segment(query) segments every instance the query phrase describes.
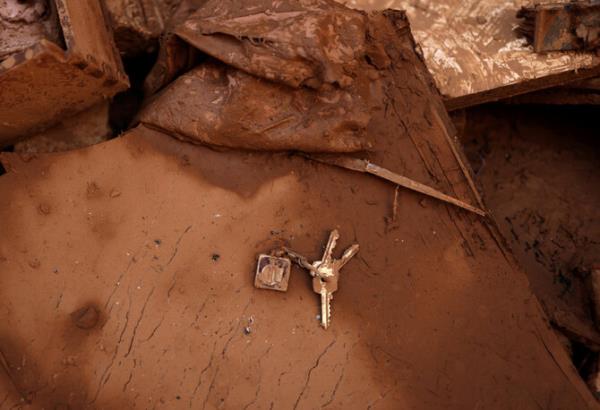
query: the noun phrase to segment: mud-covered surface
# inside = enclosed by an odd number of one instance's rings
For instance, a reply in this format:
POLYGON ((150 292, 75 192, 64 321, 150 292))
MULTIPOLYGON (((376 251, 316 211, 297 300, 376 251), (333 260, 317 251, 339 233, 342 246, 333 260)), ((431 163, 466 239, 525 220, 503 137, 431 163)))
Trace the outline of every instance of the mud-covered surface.
POLYGON ((302 85, 317 89, 324 84, 337 84, 343 87, 350 85, 361 67, 360 56, 366 53, 365 21, 364 15, 332 1, 324 0, 315 0, 300 2, 285 1, 273 2, 269 0, 255 1, 250 5, 238 0, 209 0, 182 24, 175 29, 175 33, 199 49, 216 58, 246 72, 295 87, 302 85))
POLYGON ((522 6, 541 2, 526 0, 339 0, 350 6, 368 10, 390 8, 406 10, 412 25, 415 37, 421 48, 427 65, 435 80, 438 88, 446 101, 446 106, 451 110, 480 104, 555 86, 581 79, 600 75, 599 60, 594 52, 560 53, 535 53, 524 38, 520 38, 514 30, 518 23, 517 12, 522 6))
POLYGON ((55 126, 39 134, 31 136, 26 139, 15 144, 14 149, 15 152, 29 153, 40 153, 66 151, 85 147, 99 143, 108 140, 112 133, 109 124, 109 106, 108 102, 103 102, 72 117, 67 117, 55 126))
MULTIPOLYGON (((0 177, 0 313, 0 407, 59 408, 291 408, 454 409, 477 408, 593 408, 593 398, 569 366, 568 358, 548 328, 522 273, 515 268, 486 220, 453 207, 401 189, 394 205, 395 186, 373 177, 318 163, 287 153, 219 151, 186 143, 159 132, 140 127, 119 138, 83 150, 32 157, 5 153, 2 157, 8 173, 0 177), (320 257, 328 232, 336 227, 341 234, 339 250, 358 242, 361 252, 344 267, 333 303, 332 326, 325 332, 317 323, 318 301, 306 272, 293 268, 287 293, 258 290, 252 285, 257 255, 284 244, 314 260, 320 257)), ((375 112, 366 130, 375 140, 370 160, 474 204, 478 200, 449 137, 454 135, 442 103, 416 54, 402 14, 372 17, 374 40, 381 43, 392 64, 379 72, 386 109, 375 112)))
MULTIPOLYGON (((219 153, 180 142, 161 134, 141 130, 81 152, 40 157, 25 163, 11 156, 9 172, 0 179, 4 236, 0 246, 1 310, 6 320, 1 323, 0 341, 10 377, 1 376, 0 405, 10 407, 24 398, 34 408, 68 404, 71 408, 364 408, 395 409, 401 407, 426 409, 503 408, 537 408, 537 403, 556 403, 556 408, 586 408, 575 389, 553 359, 551 342, 544 339, 543 324, 521 273, 511 268, 479 220, 402 191, 398 208, 399 225, 392 230, 387 224, 394 187, 373 178, 283 155, 219 153), (253 280, 256 256, 284 243, 314 259, 318 257, 330 228, 340 228, 340 249, 356 241, 362 246, 359 255, 345 267, 333 303, 333 325, 325 332, 317 322, 318 300, 306 272, 294 268, 287 294, 254 289, 253 280)), ((419 164, 415 157, 406 156, 408 164, 419 164)))
POLYGON ((599 339, 595 328, 589 279, 589 269, 600 261, 600 221, 598 210, 600 202, 600 144, 597 121, 599 110, 593 107, 579 107, 507 106, 495 105, 471 110, 467 113, 464 131, 465 149, 480 183, 487 204, 491 209, 501 229, 530 280, 533 291, 540 299, 556 326, 567 332, 571 337, 584 335, 593 338, 596 345, 599 339))

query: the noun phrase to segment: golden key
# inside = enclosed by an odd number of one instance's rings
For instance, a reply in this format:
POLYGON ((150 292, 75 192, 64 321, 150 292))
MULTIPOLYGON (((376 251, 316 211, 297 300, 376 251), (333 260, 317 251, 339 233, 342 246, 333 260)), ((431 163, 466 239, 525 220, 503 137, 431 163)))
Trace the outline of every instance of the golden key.
POLYGON ((338 288, 338 283, 340 271, 345 265, 359 250, 359 245, 355 244, 346 249, 340 259, 333 259, 332 254, 340 234, 337 230, 333 230, 330 234, 322 259, 312 263, 313 269, 309 269, 311 276, 313 276, 313 290, 320 295, 321 301, 321 325, 325 330, 329 327, 331 319, 331 302, 333 298, 333 294, 338 288))

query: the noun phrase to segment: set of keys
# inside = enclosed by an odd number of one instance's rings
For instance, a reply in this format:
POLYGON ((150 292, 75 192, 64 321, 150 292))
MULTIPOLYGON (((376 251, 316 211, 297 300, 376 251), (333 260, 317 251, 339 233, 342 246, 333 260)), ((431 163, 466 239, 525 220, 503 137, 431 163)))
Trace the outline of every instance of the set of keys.
POLYGON ((265 255, 260 255, 256 274, 255 287, 286 291, 289 277, 289 264, 284 262, 288 260, 280 255, 284 254, 301 267, 308 270, 312 278, 313 291, 320 295, 321 306, 320 321, 322 328, 327 329, 331 322, 331 304, 334 292, 337 291, 340 271, 359 250, 359 244, 354 244, 345 250, 340 259, 334 259, 333 252, 340 234, 337 230, 333 230, 330 234, 321 259, 311 263, 303 256, 289 249, 284 247, 279 256, 265 255), (284 283, 285 288, 281 287, 284 283))

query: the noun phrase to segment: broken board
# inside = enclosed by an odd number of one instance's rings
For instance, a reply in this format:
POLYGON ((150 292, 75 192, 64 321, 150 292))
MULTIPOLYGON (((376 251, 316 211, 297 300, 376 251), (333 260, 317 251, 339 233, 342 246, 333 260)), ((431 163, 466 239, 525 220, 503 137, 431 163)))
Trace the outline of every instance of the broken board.
POLYGON ((3 60, 0 64, 0 146, 9 145, 25 137, 39 132, 56 124, 66 117, 75 114, 111 97, 129 86, 129 81, 124 71, 120 57, 114 45, 110 29, 107 25, 100 0, 55 0, 66 45, 66 50, 47 40, 42 40, 38 43, 3 60))
POLYGON ((516 96, 503 101, 507 103, 522 104, 564 105, 600 105, 600 91, 581 89, 562 87, 554 87, 556 88, 547 89, 516 96))
POLYGON ((424 60, 435 81, 448 109, 453 110, 513 96, 600 75, 600 57, 591 52, 563 52, 535 54, 525 38, 518 37, 514 30, 518 23, 516 12, 529 1, 519 0, 339 0, 349 6, 369 10, 389 8, 405 9, 411 22, 413 33, 422 51, 424 60))

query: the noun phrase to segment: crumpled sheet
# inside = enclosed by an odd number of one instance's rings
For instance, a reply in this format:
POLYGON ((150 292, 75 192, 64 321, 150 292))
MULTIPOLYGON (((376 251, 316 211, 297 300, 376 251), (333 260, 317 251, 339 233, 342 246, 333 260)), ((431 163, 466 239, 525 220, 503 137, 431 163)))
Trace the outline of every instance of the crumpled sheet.
POLYGON ((364 108, 367 103, 360 96, 346 90, 332 87, 317 92, 304 88, 296 89, 257 78, 244 72, 222 64, 211 62, 202 64, 179 78, 172 84, 142 112, 140 121, 183 138, 215 146, 255 150, 298 150, 308 152, 351 152, 365 150, 373 145, 367 137, 365 130, 371 116, 364 108))
MULTIPOLYGON (((174 28, 174 34, 205 55, 203 62, 170 84, 143 109, 139 116, 141 122, 186 140, 215 146, 239 149, 345 153, 369 150, 373 145, 365 132, 374 111, 381 109, 382 93, 378 75, 379 65, 373 63, 382 52, 370 44, 365 14, 329 0, 278 1, 253 0, 241 2, 232 0, 218 1, 209 0, 174 28)), ((169 69, 160 73, 176 73, 184 62, 189 63, 185 49, 171 41, 169 52, 164 52, 158 64, 169 69)), ((159 89, 168 75, 159 75, 146 82, 149 90, 159 89)))
POLYGON ((352 74, 358 70, 360 57, 364 56, 366 16, 332 1, 317 0, 287 1, 255 0, 251 1, 231 0, 210 0, 174 31, 177 35, 204 52, 230 65, 260 77, 298 87, 304 85, 315 89, 326 83, 347 86, 352 83, 352 74))

